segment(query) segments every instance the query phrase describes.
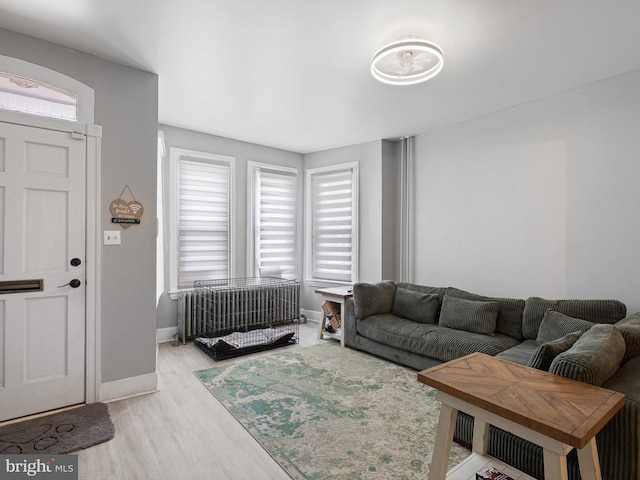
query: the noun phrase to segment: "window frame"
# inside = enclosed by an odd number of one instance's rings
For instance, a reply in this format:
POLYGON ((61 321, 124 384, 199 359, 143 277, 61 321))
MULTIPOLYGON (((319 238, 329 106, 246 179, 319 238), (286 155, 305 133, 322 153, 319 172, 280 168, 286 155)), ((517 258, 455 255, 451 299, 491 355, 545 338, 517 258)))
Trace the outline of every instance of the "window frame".
POLYGON ((178 238, 179 228, 179 220, 178 216, 179 208, 178 202, 179 184, 179 163, 183 158, 227 167, 229 172, 228 183, 229 194, 228 249, 228 277, 235 276, 234 246, 235 242, 235 203, 234 199, 235 183, 235 157, 174 147, 170 147, 170 199, 169 220, 170 242, 169 254, 170 286, 169 292, 172 299, 177 298, 179 291, 186 287, 179 288, 179 277, 178 273, 179 265, 179 242, 178 238))
POLYGON ((300 228, 299 228, 301 216, 300 199, 300 174, 299 169, 295 168, 255 161, 248 161, 247 167, 248 177, 247 187, 248 191, 247 239, 247 276, 260 276, 257 246, 257 236, 258 234, 256 222, 256 204, 257 172, 264 171, 291 176, 295 179, 296 190, 295 195, 296 199, 295 222, 294 256, 295 266, 295 275, 293 279, 299 278, 300 274, 300 228))
POLYGON ((351 286, 359 280, 359 161, 326 166, 310 168, 305 171, 305 195, 305 283, 315 287, 338 286, 351 286), (351 277, 349 281, 344 281, 313 277, 313 260, 314 256, 313 245, 313 205, 312 176, 336 173, 350 169, 352 174, 352 201, 351 205, 352 211, 352 246, 351 250, 352 254, 351 277))

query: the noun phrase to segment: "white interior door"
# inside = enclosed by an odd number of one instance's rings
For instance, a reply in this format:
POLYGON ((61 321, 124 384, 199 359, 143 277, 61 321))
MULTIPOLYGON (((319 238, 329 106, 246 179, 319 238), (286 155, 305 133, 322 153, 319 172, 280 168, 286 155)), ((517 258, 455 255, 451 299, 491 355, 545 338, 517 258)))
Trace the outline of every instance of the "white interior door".
POLYGON ((85 398, 85 240, 86 136, 64 132, 0 122, 0 292, 21 287, 7 283, 25 280, 42 281, 42 290, 0 294, 0 421, 83 402, 85 398))

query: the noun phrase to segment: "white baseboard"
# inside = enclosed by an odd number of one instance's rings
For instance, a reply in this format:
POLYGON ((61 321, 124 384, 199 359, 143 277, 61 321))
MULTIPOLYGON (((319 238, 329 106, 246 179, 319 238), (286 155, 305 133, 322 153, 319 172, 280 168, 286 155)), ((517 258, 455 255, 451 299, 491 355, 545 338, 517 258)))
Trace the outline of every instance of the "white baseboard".
POLYGON ((304 309, 301 309, 301 314, 304 314, 308 320, 316 322, 320 322, 322 320, 323 314, 321 311, 316 311, 304 309))
POLYGON ((109 402, 142 395, 158 391, 158 377, 157 372, 147 374, 109 382, 102 383, 100 387, 100 401, 105 402, 109 402))
POLYGON ((157 343, 171 342, 175 340, 175 335, 179 334, 178 325, 173 327, 169 327, 157 329, 157 333, 156 335, 157 339, 157 343))

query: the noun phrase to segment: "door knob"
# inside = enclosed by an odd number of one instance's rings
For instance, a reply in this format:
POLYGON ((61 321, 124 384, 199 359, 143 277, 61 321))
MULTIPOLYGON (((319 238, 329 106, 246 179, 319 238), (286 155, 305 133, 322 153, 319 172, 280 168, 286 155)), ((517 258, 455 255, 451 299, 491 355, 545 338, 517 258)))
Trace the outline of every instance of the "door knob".
POLYGON ((77 288, 81 285, 81 281, 78 279, 73 279, 68 283, 60 286, 57 288, 62 288, 68 286, 72 287, 73 288, 77 288))
POLYGON ((70 262, 71 265, 75 267, 79 266, 82 263, 80 259, 76 257, 77 258, 73 258, 70 262))

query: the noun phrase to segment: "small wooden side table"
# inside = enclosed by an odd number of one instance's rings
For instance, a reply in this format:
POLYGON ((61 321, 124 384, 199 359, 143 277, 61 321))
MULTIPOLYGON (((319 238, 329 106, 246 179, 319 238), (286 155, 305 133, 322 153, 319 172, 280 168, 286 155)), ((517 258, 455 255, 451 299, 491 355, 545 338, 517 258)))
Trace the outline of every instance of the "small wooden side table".
POLYGON ((318 330, 318 339, 323 339, 325 336, 331 338, 340 340, 340 344, 344 347, 344 322, 342 321, 345 309, 344 306, 346 299, 353 296, 352 289, 351 287, 333 287, 329 288, 320 288, 315 290, 316 293, 321 295, 322 301, 329 301, 337 303, 340 305, 341 317, 341 327, 335 333, 331 333, 324 331, 324 316, 321 320, 318 330))
POLYGON ((502 429, 543 447, 545 479, 568 480, 566 456, 574 447, 577 451, 582 480, 602 480, 595 436, 625 403, 623 394, 569 379, 479 353, 474 353, 418 373, 417 380, 438 390, 436 397, 442 404, 429 476, 429 480, 444 480, 458 412, 462 411, 474 417, 472 452, 478 459, 478 470, 492 458, 487 456, 490 424, 502 429))

